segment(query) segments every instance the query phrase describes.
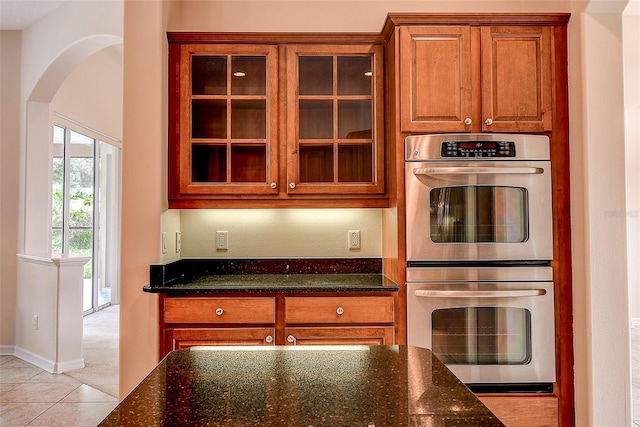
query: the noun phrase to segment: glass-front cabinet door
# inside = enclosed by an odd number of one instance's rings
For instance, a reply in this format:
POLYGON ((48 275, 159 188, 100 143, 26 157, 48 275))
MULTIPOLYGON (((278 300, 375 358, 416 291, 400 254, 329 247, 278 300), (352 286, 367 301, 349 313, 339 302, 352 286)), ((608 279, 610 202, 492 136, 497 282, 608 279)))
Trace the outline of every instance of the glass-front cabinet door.
POLYGON ((179 126, 179 195, 274 194, 278 193, 277 136, 277 48, 272 45, 225 45, 185 44, 180 47, 179 82, 180 99, 179 126))
POLYGON ((336 46, 318 45, 287 45, 287 159, 287 190, 289 194, 378 194, 384 191, 382 171, 383 155, 383 130, 382 93, 383 89, 382 50, 381 46, 363 45, 336 46))

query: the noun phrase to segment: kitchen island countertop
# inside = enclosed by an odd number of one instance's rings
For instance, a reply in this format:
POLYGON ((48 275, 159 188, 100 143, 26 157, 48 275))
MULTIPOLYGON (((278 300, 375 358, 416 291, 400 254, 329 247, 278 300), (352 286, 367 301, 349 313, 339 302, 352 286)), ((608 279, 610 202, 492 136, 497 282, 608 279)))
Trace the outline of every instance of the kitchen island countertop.
POLYGON ((395 345, 387 346, 196 347, 170 352, 157 366, 101 423, 99 427, 165 425, 170 426, 365 426, 477 426, 490 427, 503 425, 428 349, 395 345))

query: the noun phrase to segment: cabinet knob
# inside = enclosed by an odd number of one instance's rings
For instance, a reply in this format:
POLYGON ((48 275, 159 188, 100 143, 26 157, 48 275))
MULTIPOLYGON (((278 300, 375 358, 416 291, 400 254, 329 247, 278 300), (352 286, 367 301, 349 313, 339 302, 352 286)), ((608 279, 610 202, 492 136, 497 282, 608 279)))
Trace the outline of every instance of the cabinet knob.
POLYGON ((468 117, 464 120, 464 124, 467 125, 471 125, 472 123, 472 119, 468 117))
POLYGON ((269 184, 270 188, 275 189, 277 188, 277 184, 276 182, 272 182, 269 184))
POLYGON ((338 315, 342 315, 344 313, 344 309, 342 307, 338 307, 336 311, 336 312, 338 315))
POLYGON ((488 126, 490 126, 494 123, 493 122, 492 118, 488 118, 485 120, 485 124, 488 126))
POLYGON ((289 184, 289 188, 291 188, 292 189, 296 187, 296 184, 294 182, 290 182, 289 184))
POLYGON ((215 314, 219 316, 221 316, 224 312, 225 311, 221 308, 217 308, 215 311, 215 314))
POLYGON ((288 335, 287 338, 287 342, 295 344, 296 342, 296 338, 292 335, 288 335))
POLYGON ((270 344, 271 343, 273 342, 273 336, 269 335, 265 338, 265 342, 270 344))

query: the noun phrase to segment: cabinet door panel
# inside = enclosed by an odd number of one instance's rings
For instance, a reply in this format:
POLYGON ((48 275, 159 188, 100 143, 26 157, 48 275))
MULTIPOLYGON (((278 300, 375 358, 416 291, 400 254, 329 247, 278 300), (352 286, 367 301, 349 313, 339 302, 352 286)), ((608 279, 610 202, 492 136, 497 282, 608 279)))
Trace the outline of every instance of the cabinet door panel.
POLYGON ((488 395, 480 395, 476 396, 508 427, 554 427, 558 426, 558 398, 554 396, 510 396, 488 395))
POLYGON ((502 132, 536 132, 552 130, 552 80, 551 47, 551 27, 483 27, 482 32, 482 89, 483 131, 502 132))
POLYGON ((289 324, 334 323, 392 323, 394 319, 394 313, 393 296, 372 297, 285 297, 285 323, 289 324))
POLYGON ((166 331, 169 350, 176 350, 195 346, 232 345, 274 345, 275 341, 275 328, 174 328, 166 331))
POLYGON ((299 327, 291 327, 285 328, 285 345, 341 345, 345 344, 354 345, 392 345, 394 342, 394 327, 390 326, 386 327, 323 327, 319 328, 299 327))
POLYGON ((287 195, 325 195, 341 197, 355 195, 374 195, 384 193, 383 76, 382 47, 377 45, 291 45, 287 46, 287 185, 287 195), (359 149, 353 150, 354 144, 360 144, 359 149))
POLYGON ((464 121, 472 116, 472 92, 471 31, 469 26, 419 27, 407 26, 400 29, 401 54, 400 61, 402 95, 401 114, 401 123, 402 131, 446 131, 469 131, 469 125, 464 121))
POLYGON ((249 297, 245 298, 203 298, 178 297, 165 299, 164 306, 164 323, 211 323, 220 324, 251 323, 275 323, 275 302, 274 298, 249 297))

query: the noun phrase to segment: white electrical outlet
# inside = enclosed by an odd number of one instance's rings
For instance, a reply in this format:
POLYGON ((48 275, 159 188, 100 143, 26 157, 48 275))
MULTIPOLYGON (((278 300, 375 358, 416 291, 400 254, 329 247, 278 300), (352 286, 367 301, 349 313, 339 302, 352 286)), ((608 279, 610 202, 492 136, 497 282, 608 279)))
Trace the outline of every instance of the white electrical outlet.
POLYGON ((176 232, 175 237, 176 240, 175 245, 175 251, 176 253, 180 253, 181 251, 181 232, 176 232))
POLYGON ((38 315, 34 315, 33 318, 33 328, 34 330, 38 330, 39 326, 39 320, 38 315))
POLYGON ((216 231, 215 236, 216 241, 215 242, 216 250, 227 250, 228 248, 228 231, 216 231))
POLYGON ((349 249, 360 249, 361 245, 361 238, 360 230, 349 230, 348 233, 348 245, 349 249))
POLYGON ((162 232, 161 241, 161 246, 162 254, 165 254, 167 250, 167 236, 166 232, 162 232))

